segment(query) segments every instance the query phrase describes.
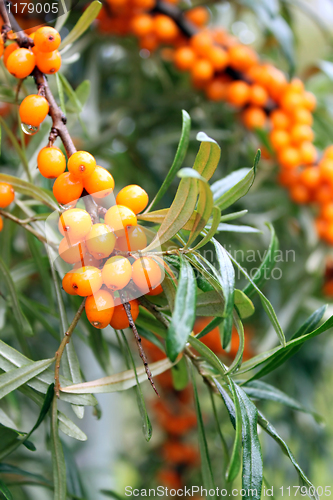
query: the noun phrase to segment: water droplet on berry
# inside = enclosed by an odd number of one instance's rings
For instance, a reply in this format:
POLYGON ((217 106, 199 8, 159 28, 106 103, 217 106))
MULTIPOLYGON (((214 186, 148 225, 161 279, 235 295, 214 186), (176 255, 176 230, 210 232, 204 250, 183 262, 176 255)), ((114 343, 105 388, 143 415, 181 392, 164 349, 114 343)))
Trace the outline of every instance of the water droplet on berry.
POLYGON ((35 126, 23 123, 21 123, 21 127, 23 131, 26 135, 30 135, 31 136, 36 134, 39 130, 39 126, 35 126))

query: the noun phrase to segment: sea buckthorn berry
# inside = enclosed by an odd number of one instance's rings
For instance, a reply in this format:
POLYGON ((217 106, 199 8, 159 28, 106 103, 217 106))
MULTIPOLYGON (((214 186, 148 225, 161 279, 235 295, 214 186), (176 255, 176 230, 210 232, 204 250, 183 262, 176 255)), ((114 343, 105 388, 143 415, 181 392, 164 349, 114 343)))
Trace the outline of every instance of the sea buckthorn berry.
POLYGON ((282 96, 280 102, 282 109, 289 113, 294 111, 298 108, 303 106, 303 99, 302 95, 298 93, 288 89, 282 96))
POLYGON ((317 101, 315 96, 313 93, 306 91, 303 95, 303 104, 307 110, 308 110, 311 112, 315 110, 317 103, 317 101))
POLYGON ((320 171, 318 167, 316 166, 312 166, 305 168, 300 175, 300 181, 307 187, 312 189, 316 189, 319 186, 320 182, 320 171))
POLYGON ((196 26, 201 27, 207 24, 209 20, 209 11, 204 7, 199 6, 186 11, 184 15, 187 20, 191 22, 196 26))
POLYGON ((176 50, 174 54, 174 62, 176 67, 181 71, 186 71, 190 70, 193 66, 196 59, 196 55, 193 49, 185 46, 186 47, 181 47, 177 49, 176 50))
POLYGON ((304 141, 300 146, 300 150, 301 160, 303 164, 308 165, 316 163, 318 155, 316 147, 314 146, 312 142, 308 141, 304 141))
POLYGON ((325 239, 326 231, 327 233, 328 221, 326 220, 324 220, 320 218, 317 218, 315 221, 315 226, 319 237, 325 239))
POLYGON ((156 0, 133 0, 132 2, 134 6, 140 8, 144 10, 150 10, 154 8, 156 3, 156 0))
POLYGON ((60 204, 64 205, 69 204, 74 201, 79 199, 82 193, 83 189, 83 184, 81 180, 75 177, 69 172, 65 172, 59 176, 54 183, 53 188, 53 193, 56 199, 60 204))
POLYGON ((140 38, 140 48, 148 50, 149 52, 153 52, 158 46, 159 42, 158 38, 155 33, 152 33, 140 38))
POLYGON ((278 158, 280 163, 284 168, 288 169, 292 169, 297 167, 301 164, 301 160, 299 150, 293 147, 287 147, 279 151, 278 158))
POLYGON ((116 239, 114 235, 106 224, 98 223, 93 225, 89 233, 86 237, 86 244, 88 252, 97 260, 103 259, 109 256, 112 252, 114 248, 116 243, 116 239))
POLYGON ((3 219, 0 215, 0 233, 2 231, 4 223, 3 224, 3 219))
POLYGON ((68 170, 76 177, 82 179, 90 176, 94 172, 96 165, 96 161, 94 157, 89 153, 85 151, 77 151, 71 155, 68 161, 68 170))
POLYGON ((116 248, 123 252, 143 250, 147 245, 147 238, 145 233, 143 229, 139 226, 132 226, 126 230, 126 235, 118 238, 116 244, 116 248))
POLYGON ((289 170, 283 169, 278 176, 278 182, 282 185, 289 188, 290 187, 296 185, 299 181, 299 173, 295 170, 289 170))
POLYGON ((137 287, 142 291, 146 293, 160 284, 162 279, 162 275, 161 270, 159 266, 152 258, 148 257, 143 257, 138 259, 133 263, 132 268, 132 278, 137 287))
POLYGON ((291 140, 294 145, 299 146, 302 142, 307 141, 308 141, 312 142, 314 138, 314 133, 312 129, 307 125, 297 124, 291 128, 290 133, 291 140))
POLYGON ((333 244, 333 223, 328 222, 325 235, 324 234, 324 238, 329 244, 333 244))
POLYGON ((32 95, 25 97, 21 103, 19 108, 19 112, 22 123, 33 126, 38 127, 44 120, 48 114, 49 110, 49 106, 48 102, 45 97, 38 95, 32 95))
POLYGON ((136 214, 142 212, 146 207, 148 203, 148 195, 144 189, 137 185, 128 185, 121 190, 118 194, 116 198, 116 203, 119 205, 123 205, 129 208, 136 214))
POLYGON ((289 87, 292 91, 303 94, 304 92, 304 84, 301 79, 297 78, 293 78, 289 84, 289 87))
MULTIPOLYGON (((117 330, 121 330, 129 327, 129 321, 123 304, 115 306, 112 318, 110 323, 111 327, 117 330)), ((138 301, 134 299, 129 302, 131 309, 131 315, 134 321, 136 320, 139 315, 139 305, 138 301)))
POLYGON ((285 130, 281 129, 276 129, 271 132, 269 136, 272 146, 275 151, 280 151, 281 149, 285 149, 290 143, 290 137, 289 133, 285 130))
POLYGON ((69 271, 71 272, 66 273, 62 281, 62 287, 65 292, 70 295, 77 295, 77 294, 75 290, 72 286, 71 281, 73 271, 69 271))
POLYGON ((290 120, 289 116, 283 111, 278 109, 273 111, 272 112, 270 116, 271 122, 274 129, 287 129, 290 125, 290 120))
POLYGON ((155 296, 160 294, 163 293, 163 289, 161 283, 154 288, 153 288, 145 295, 151 296, 155 296))
POLYGON ((66 159, 64 155, 59 148, 53 146, 42 148, 39 153, 37 159, 37 165, 40 172, 44 177, 51 179, 59 177, 66 169, 66 159))
POLYGON ((333 185, 333 160, 329 158, 323 158, 319 163, 319 167, 322 179, 329 182, 329 183, 333 185))
POLYGON ((208 59, 211 63, 215 71, 220 71, 226 68, 229 62, 229 57, 228 52, 221 48, 222 47, 212 46, 208 51, 206 55, 208 59))
POLYGON ((84 266, 88 266, 99 267, 100 265, 100 261, 91 255, 92 254, 86 253, 84 256, 84 266))
POLYGON ((179 33, 179 29, 176 24, 171 18, 167 16, 162 14, 157 14, 154 19, 154 31, 157 36, 161 41, 166 42, 171 42, 177 37, 179 33))
POLYGON ((242 116, 242 120, 244 124, 247 128, 251 130, 256 129, 263 129, 267 122, 267 116, 263 109, 259 107, 255 106, 250 106, 243 111, 242 116))
POLYGON ((327 203, 331 201, 333 197, 333 191, 332 186, 327 183, 324 182, 319 185, 316 190, 314 194, 315 196, 315 201, 321 205, 327 203))
POLYGON ((30 75, 34 68, 36 63, 36 58, 34 54, 29 50, 25 48, 18 48, 11 53, 8 58, 6 66, 9 72, 15 77, 19 79, 23 79, 30 75))
POLYGON ((95 267, 91 266, 85 266, 76 270, 72 273, 71 282, 72 288, 76 291, 77 295, 82 296, 88 296, 93 294, 97 292, 101 288, 103 283, 101 271, 95 267))
POLYGON ((103 268, 102 273, 103 282, 109 289, 114 290, 120 290, 124 288, 129 282, 132 276, 132 267, 129 260, 122 256, 114 256, 107 260, 103 268))
POLYGON ((15 193, 13 187, 9 184, 4 182, 0 182, 0 208, 5 208, 11 204, 13 202, 15 197, 15 193))
POLYGON ((66 237, 61 240, 59 247, 59 255, 66 263, 71 264, 75 264, 79 262, 83 262, 86 251, 86 247, 84 242, 74 242, 70 243, 66 237))
POLYGON ((333 160, 333 145, 328 147, 324 150, 323 155, 324 158, 328 158, 333 160))
POLYGON ((92 221, 90 216, 87 211, 83 209, 74 208, 65 211, 60 217, 58 226, 61 234, 67 238, 72 242, 83 240, 90 231, 92 227, 92 221))
POLYGON ((213 40, 211 34, 207 32, 200 32, 191 37, 190 42, 191 47, 194 49, 195 53, 199 56, 206 57, 207 55, 208 50, 213 46, 213 40))
POLYGON ((305 186, 301 184, 299 184, 292 187, 291 186, 290 192, 290 196, 292 200, 296 203, 301 204, 309 203, 311 199, 311 194, 309 189, 305 186))
POLYGON ((313 123, 313 116, 311 112, 307 109, 303 108, 296 108, 293 113, 292 116, 293 121, 296 123, 310 126, 311 127, 313 123))
POLYGON ((128 228, 130 226, 137 226, 137 218, 135 214, 132 210, 125 206, 121 205, 116 205, 109 208, 105 215, 105 222, 113 232, 120 233, 117 235, 121 237, 125 236, 125 228, 128 228))
POLYGON ((266 89, 264 87, 257 84, 255 84, 250 87, 250 96, 249 100, 252 105, 264 107, 266 104, 268 100, 268 93, 266 89))
POLYGON ((36 56, 36 64, 40 71, 45 74, 53 74, 60 70, 61 64, 61 54, 56 50, 51 52, 38 52, 36 56))
POLYGON ((325 204, 324 204, 321 209, 320 217, 321 217, 324 219, 331 221, 333 221, 333 202, 325 204))
POLYGON ((7 61, 11 53, 20 48, 18 44, 15 42, 6 46, 5 51, 4 49, 3 60, 4 64, 7 68, 7 61))
POLYGON ((227 100, 229 104, 236 106, 242 107, 249 101, 250 95, 250 89, 249 85, 245 82, 241 81, 237 81, 230 83, 228 90, 227 96, 227 100))
POLYGON ((252 66, 258 63, 258 57, 255 51, 249 47, 242 45, 235 45, 229 49, 230 66, 235 69, 239 71, 246 71, 252 66))
POLYGON ((95 294, 87 297, 85 305, 85 310, 87 318, 92 325, 96 328, 100 329, 105 328, 109 325, 112 318, 113 313, 114 309, 114 301, 112 295, 108 291, 104 290, 98 290, 95 294))
POLYGON ((41 52, 51 52, 57 49, 61 42, 61 38, 58 32, 53 27, 45 26, 40 28, 35 32, 34 37, 34 43, 37 50, 41 52))
POLYGON ((214 68, 212 64, 209 60, 205 59, 201 58, 203 59, 197 59, 193 65, 191 72, 192 77, 195 82, 206 82, 210 80, 211 80, 214 75, 214 68))
POLYGON ((112 176, 104 167, 96 166, 93 172, 89 177, 85 177, 83 180, 84 187, 89 194, 96 198, 103 198, 109 195, 113 190, 115 185, 114 180, 112 176))
POLYGON ((153 31, 154 23, 152 16, 148 14, 139 14, 134 16, 131 20, 130 25, 131 29, 134 34, 135 35, 139 37, 145 36, 149 34, 153 31))

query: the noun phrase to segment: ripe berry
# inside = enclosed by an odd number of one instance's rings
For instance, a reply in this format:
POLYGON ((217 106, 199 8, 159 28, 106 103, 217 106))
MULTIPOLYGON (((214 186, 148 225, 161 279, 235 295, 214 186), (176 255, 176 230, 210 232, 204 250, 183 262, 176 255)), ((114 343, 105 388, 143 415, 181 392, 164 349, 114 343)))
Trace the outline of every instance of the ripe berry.
POLYGON ((271 132, 269 136, 273 149, 277 152, 285 148, 290 145, 290 138, 289 134, 286 130, 282 129, 276 129, 271 132))
POLYGON ((95 267, 91 266, 85 266, 81 268, 76 270, 72 274, 71 280, 71 284, 73 288, 79 296, 88 296, 93 294, 97 292, 101 287, 103 283, 101 271, 95 267))
POLYGON ((149 291, 146 295, 151 296, 155 296, 160 294, 163 293, 163 289, 161 283, 154 288, 149 291))
POLYGON ((313 123, 313 116, 311 112, 307 109, 301 108, 296 108, 293 113, 292 117, 294 122, 298 124, 300 124, 307 125, 311 127, 313 123))
POLYGON ((310 188, 315 189, 319 186, 320 182, 320 172, 318 167, 316 166, 310 166, 312 167, 308 167, 303 170, 300 176, 300 180, 306 187, 310 188))
POLYGON ((210 80, 214 75, 214 68, 211 62, 207 59, 206 59, 200 58, 202 59, 197 59, 193 65, 191 72, 192 77, 195 83, 196 82, 206 82, 210 80))
POLYGON ((101 329, 106 327, 109 325, 113 315, 114 307, 114 301, 112 295, 108 291, 104 290, 98 290, 95 294, 87 297, 85 305, 85 310, 87 318, 92 325, 96 328, 101 329))
POLYGON ((0 217, 0 233, 2 231, 4 223, 3 225, 3 219, 4 218, 0 217))
POLYGON ((279 109, 272 111, 270 118, 274 129, 286 129, 289 127, 290 123, 290 119, 288 115, 283 111, 279 109))
POLYGON ((300 146, 300 151, 301 159, 302 163, 306 165, 313 164, 317 161, 318 154, 316 148, 311 141, 304 141, 300 146))
POLYGON ((311 112, 315 110, 317 103, 317 101, 315 96, 313 93, 306 91, 303 95, 303 104, 307 110, 308 110, 311 112))
POLYGON ((302 142, 307 141, 308 141, 312 142, 314 138, 314 133, 312 129, 307 125, 298 124, 294 126, 293 126, 290 131, 291 140, 294 145, 299 146, 302 142))
POLYGON ((283 167, 287 169, 291 169, 295 168, 301 164, 301 160, 299 150, 293 147, 287 147, 278 152, 279 153, 278 158, 280 163, 283 167))
POLYGON ((15 193, 13 187, 9 184, 4 182, 0 182, 0 208, 5 208, 10 205, 13 201, 15 197, 15 193))
POLYGON ((82 193, 83 189, 83 184, 81 180, 76 178, 69 172, 63 172, 56 180, 53 186, 53 193, 56 199, 60 204, 65 205, 79 199, 82 193))
POLYGON ((75 264, 79 262, 83 263, 85 252, 86 254, 86 247, 84 242, 75 242, 71 243, 66 237, 61 240, 59 247, 59 254, 62 259, 69 264, 75 264))
POLYGON ((207 85, 205 91, 206 89, 206 94, 209 100, 218 101, 222 101, 226 99, 228 91, 229 86, 229 82, 225 80, 225 79, 221 77, 217 77, 210 81, 207 85))
POLYGON ((197 55, 200 56, 204 57, 206 56, 208 51, 213 45, 213 40, 211 34, 207 32, 203 31, 200 32, 191 37, 190 42, 191 46, 194 50, 197 55))
POLYGON ((179 30, 175 22, 169 17, 163 14, 155 15, 154 22, 154 31, 156 35, 161 41, 166 42, 170 42, 174 40, 179 34, 179 30))
POLYGON ((30 125, 37 127, 42 123, 48 114, 49 110, 49 106, 48 102, 45 97, 38 95, 33 94, 24 98, 19 107, 19 112, 22 123, 30 125))
POLYGON ((301 204, 308 203, 311 199, 310 193, 309 189, 301 184, 300 184, 293 186, 290 191, 290 196, 292 200, 296 203, 301 204))
MULTIPOLYGON (((112 318, 110 323, 111 327, 117 330, 121 330, 129 327, 129 321, 123 304, 115 306, 112 318)), ((139 305, 138 301, 134 299, 129 302, 131 309, 131 315, 134 321, 136 320, 139 314, 139 305)))
POLYGON ((137 218, 135 214, 132 210, 125 206, 119 205, 115 205, 108 209, 105 215, 105 222, 113 232, 118 232, 118 236, 122 237, 126 235, 124 229, 130 226, 137 226, 137 218))
POLYGON ((256 64, 258 60, 257 54, 249 47, 242 45, 235 45, 229 49, 230 66, 235 69, 239 71, 246 71, 252 66, 256 64))
POLYGON ((149 34, 153 31, 154 23, 152 16, 148 14, 139 14, 134 16, 131 20, 130 25, 132 32, 138 37, 140 37, 145 36, 149 34))
POLYGON ((143 257, 138 259, 133 263, 132 268, 132 278, 134 282, 140 290, 146 293, 157 286, 161 282, 162 278, 162 274, 159 266, 152 258, 148 257, 143 257))
POLYGON ((37 165, 40 172, 44 177, 51 179, 59 177, 66 169, 66 159, 64 155, 59 148, 53 146, 42 148, 39 153, 37 159, 37 165))
POLYGON ((324 150, 323 155, 324 158, 328 158, 333 159, 333 146, 330 146, 328 147, 324 150))
POLYGON ((176 67, 181 71, 186 71, 190 70, 193 66, 196 59, 196 55, 193 49, 185 46, 186 47, 181 47, 176 50, 174 54, 174 62, 176 67))
POLYGON ((302 95, 289 89, 282 95, 282 97, 280 103, 283 110, 284 110, 288 113, 293 112, 295 112, 295 110, 303 105, 303 99, 302 95))
POLYGON ((124 288, 129 282, 131 278, 132 274, 132 267, 128 259, 124 257, 120 256, 114 256, 107 260, 103 268, 102 273, 103 282, 109 289, 114 290, 120 290, 124 288))
POLYGON ((100 261, 98 260, 90 254, 88 253, 86 253, 84 257, 84 266, 88 266, 99 267, 100 265, 100 261))
POLYGON ((227 101, 231 104, 235 106, 243 107, 248 101, 250 97, 250 89, 249 85, 245 82, 241 81, 237 81, 230 83, 228 90, 227 97, 227 101))
POLYGON ((35 32, 34 37, 34 43, 37 50, 44 53, 49 52, 56 50, 59 46, 61 42, 61 38, 58 32, 53 27, 45 26, 40 28, 35 32))
POLYGON ((71 155, 68 161, 68 169, 76 178, 82 179, 90 176, 94 172, 96 165, 96 161, 94 157, 89 153, 85 151, 78 151, 71 155))
POLYGON ((143 229, 139 226, 132 226, 126 230, 126 235, 118 238, 116 244, 116 248, 123 252, 143 250, 147 245, 147 240, 146 235, 143 229))
POLYGON ((89 233, 86 237, 86 245, 88 250, 93 257, 98 260, 103 259, 109 256, 112 252, 114 248, 116 243, 116 239, 114 235, 106 224, 97 223, 93 225, 89 233))
POLYGON ((123 205, 129 208, 136 214, 142 212, 146 207, 148 203, 148 196, 145 190, 140 187, 141 186, 135 185, 128 185, 121 190, 118 194, 116 198, 116 203, 119 205, 123 205))
POLYGON ((77 295, 77 294, 75 290, 72 286, 71 281, 73 271, 69 271, 71 272, 66 273, 62 281, 62 287, 65 292, 70 295, 77 295))
POLYGON ((3 58, 4 65, 7 67, 7 61, 11 53, 20 48, 18 44, 15 42, 8 45, 7 46, 4 51, 3 58))
POLYGON ((66 237, 67 241, 74 242, 85 239, 84 238, 90 231, 92 227, 92 221, 90 216, 87 211, 83 209, 74 208, 65 211, 60 217, 58 226, 61 234, 66 237))
POLYGON ((250 87, 250 103, 256 106, 264 107, 266 105, 269 96, 268 93, 264 87, 257 84, 255 84, 250 87))
POLYGON ((256 129, 262 129, 265 127, 267 120, 267 116, 263 109, 259 107, 255 106, 251 106, 243 111, 242 116, 242 120, 245 126, 251 130, 256 129))
POLYGON ((209 11, 204 7, 199 6, 186 11, 185 14, 185 18, 189 21, 191 22, 198 27, 201 27, 207 24, 209 20, 209 11))
POLYGON ((227 52, 223 49, 221 47, 213 46, 207 52, 207 57, 208 59, 211 63, 215 71, 221 71, 226 68, 229 62, 229 56, 227 52))
POLYGON ((6 66, 9 72, 15 77, 19 79, 23 79, 30 75, 34 68, 36 63, 36 59, 34 54, 29 50, 25 48, 18 48, 11 53, 8 58, 6 66))
POLYGON ((321 177, 322 179, 329 182, 329 183, 333 185, 333 160, 329 158, 324 158, 319 162, 319 166, 321 177))
POLYGON ((96 198, 103 198, 109 195, 113 191, 115 183, 113 178, 111 174, 105 169, 99 166, 96 166, 93 172, 90 176, 83 179, 84 187, 88 193, 92 195, 96 198))
POLYGON ((54 74, 60 69, 61 65, 61 54, 56 50, 51 52, 38 52, 36 56, 36 64, 42 73, 47 74, 54 74))

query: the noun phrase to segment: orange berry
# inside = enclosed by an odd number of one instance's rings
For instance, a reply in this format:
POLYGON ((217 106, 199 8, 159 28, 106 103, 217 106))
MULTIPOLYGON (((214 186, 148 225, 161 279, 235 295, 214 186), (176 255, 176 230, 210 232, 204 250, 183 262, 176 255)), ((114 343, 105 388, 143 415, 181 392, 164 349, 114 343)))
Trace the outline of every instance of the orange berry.
POLYGON ((323 153, 323 158, 328 158, 333 160, 333 146, 330 146, 326 148, 323 153))
POLYGON ((71 272, 66 273, 62 281, 62 287, 65 292, 70 295, 77 295, 77 294, 75 290, 72 286, 71 281, 73 271, 69 271, 71 272))
POLYGON ((0 182, 0 208, 5 208, 11 204, 13 202, 15 197, 15 193, 13 187, 9 184, 4 182, 0 182))
POLYGON ((300 124, 307 125, 311 127, 313 123, 313 117, 310 111, 304 108, 299 108, 299 107, 294 110, 292 117, 294 122, 300 124))
POLYGON ((226 99, 228 91, 229 85, 230 83, 225 81, 222 77, 217 77, 210 81, 207 85, 205 91, 206 89, 206 94, 208 98, 209 99, 215 101, 222 101, 226 99))
POLYGON ((186 71, 191 69, 196 59, 195 51, 191 48, 186 46, 187 47, 180 47, 175 51, 174 56, 174 62, 176 67, 181 71, 186 71))
MULTIPOLYGON (((324 295, 328 297, 333 297, 333 281, 331 280, 327 282, 323 285, 323 290, 322 290, 324 295)), ((319 232, 318 233, 319 235, 319 232)))
POLYGON ((333 244, 333 225, 332 223, 328 223, 326 228, 326 232, 323 237, 329 244, 333 244))
POLYGON ((36 56, 36 64, 42 73, 47 74, 53 74, 60 70, 61 64, 61 57, 60 53, 56 50, 50 52, 38 52, 36 56))
POLYGON ((264 87, 260 85, 256 84, 255 84, 250 87, 250 103, 256 106, 263 107, 265 106, 268 100, 268 93, 264 87))
POLYGON ((80 296, 88 296, 93 294, 97 292, 101 287, 103 283, 102 278, 102 274, 100 270, 95 267, 91 266, 85 266, 75 270, 72 274, 71 281, 72 287, 76 292, 80 296))
POLYGON ((254 50, 249 47, 242 45, 235 45, 229 49, 230 66, 235 69, 239 71, 247 71, 251 66, 255 65, 258 61, 258 57, 254 50))
POLYGON ((300 146, 300 151, 301 159, 302 163, 308 165, 308 164, 312 164, 316 162, 318 156, 316 147, 309 141, 304 141, 300 146))
POLYGON ((315 95, 312 93, 307 91, 307 92, 304 93, 303 98, 303 104, 307 110, 308 110, 311 112, 315 110, 317 103, 317 101, 315 95))
POLYGON ((4 223, 3 224, 3 219, 0 215, 0 233, 2 231, 4 223))
POLYGON ((153 52, 158 46, 159 45, 159 41, 155 33, 152 33, 140 38, 140 48, 148 50, 149 52, 153 52))
POLYGON ((293 186, 299 182, 299 173, 295 170, 287 170, 283 169, 280 173, 278 177, 278 182, 282 185, 289 188, 289 187, 293 186))
POLYGON ((301 161, 299 150, 293 147, 287 147, 279 151, 278 158, 279 162, 282 166, 283 167, 287 169, 291 169, 295 168, 300 165, 301 161))
POLYGON ((124 229, 130 226, 137 226, 137 218, 135 214, 132 210, 125 206, 119 205, 115 205, 108 209, 105 215, 105 222, 113 232, 119 232, 119 236, 125 236, 124 229))
POLYGON ((136 214, 142 212, 146 207, 148 203, 148 196, 145 190, 140 187, 141 186, 135 185, 128 185, 121 190, 118 194, 116 198, 116 203, 119 205, 123 205, 129 208, 136 214))
POLYGON ((84 256, 86 252, 86 247, 84 242, 70 242, 66 237, 61 240, 59 247, 59 255, 66 263, 71 264, 75 264, 79 262, 83 262, 84 256))
POLYGON ((45 26, 38 29, 37 30, 34 35, 34 44, 37 50, 44 53, 51 52, 57 49, 61 42, 61 38, 58 32, 53 27, 45 26))
POLYGON ((290 190, 290 196, 291 198, 295 203, 302 204, 308 203, 311 199, 310 193, 309 189, 305 186, 301 184, 300 184, 293 186, 290 190))
POLYGON ((96 161, 94 157, 89 153, 85 151, 77 151, 71 155, 68 161, 68 169, 76 178, 82 179, 90 176, 94 172, 96 165, 96 161))
POLYGON ((149 291, 146 295, 151 296, 155 296, 160 294, 163 293, 163 289, 161 283, 154 288, 149 291))
POLYGON ((313 142, 314 138, 314 133, 312 129, 307 125, 297 124, 291 128, 290 133, 291 140, 294 145, 299 146, 302 142, 307 141, 313 142))
POLYGON ((95 294, 87 297, 85 305, 85 310, 87 318, 92 325, 96 328, 100 329, 105 328, 109 325, 112 318, 113 313, 114 309, 114 301, 112 295, 108 291, 104 290, 98 290, 95 294))
POLYGON ((214 46, 212 46, 207 52, 206 56, 211 63, 215 71, 220 71, 226 68, 229 62, 229 57, 227 51, 220 47, 214 46))
POLYGON ((270 118, 274 129, 286 129, 289 127, 290 123, 290 119, 288 115, 283 111, 279 109, 272 111, 270 118))
POLYGON ((67 241, 75 242, 84 239, 90 231, 92 227, 92 221, 90 216, 87 211, 83 209, 74 208, 64 211, 59 219, 58 227, 61 234, 66 237, 67 241))
MULTIPOLYGON (((110 323, 111 327, 117 330, 121 330, 129 327, 129 321, 123 304, 115 306, 112 318, 110 323)), ((139 314, 139 305, 138 301, 134 299, 129 302, 131 309, 131 315, 134 321, 136 320, 139 314)))
POLYGON ((283 110, 284 110, 288 113, 293 112, 298 108, 300 108, 303 104, 303 99, 302 95, 296 92, 289 89, 287 89, 287 91, 282 95, 280 103, 283 110))
POLYGON ((85 266, 89 266, 98 267, 100 266, 100 262, 94 257, 91 254, 87 253, 84 256, 84 261, 83 265, 85 266))
POLYGON ((206 57, 207 55, 208 50, 213 46, 213 40, 211 34, 207 32, 203 31, 198 33, 191 37, 190 42, 190 44, 193 49, 197 55, 202 57, 206 57))
POLYGON ((319 162, 319 166, 321 177, 322 179, 329 182, 333 185, 333 160, 329 158, 324 158, 319 162))
POLYGON ((250 89, 249 85, 245 82, 241 81, 235 81, 230 84, 228 90, 227 97, 227 101, 231 104, 235 106, 243 107, 248 101, 250 97, 250 89))
POLYGON ((103 268, 102 273, 103 282, 109 289, 114 290, 120 290, 124 288, 129 282, 132 276, 132 268, 129 260, 122 256, 114 256, 107 260, 103 268))
POLYGON ((64 155, 59 148, 53 146, 42 148, 39 153, 37 159, 37 165, 40 172, 43 176, 50 179, 59 177, 66 169, 66 159, 64 155))
POLYGON ((132 278, 137 287, 143 292, 146 293, 161 283, 162 279, 162 275, 161 270, 159 266, 152 258, 148 257, 143 257, 138 259, 133 263, 132 268, 132 278))
POLYGON ((130 25, 132 32, 138 37, 140 37, 145 36, 149 34, 153 31, 154 23, 152 16, 148 14, 139 14, 134 16, 131 20, 130 25))
POLYGON ((98 260, 103 259, 109 256, 112 252, 114 248, 116 243, 116 239, 114 235, 106 224, 98 223, 93 225, 90 231, 86 237, 86 243, 87 249, 94 258, 98 260))
POLYGON ((280 151, 281 149, 285 149, 290 143, 290 138, 289 133, 282 129, 272 130, 269 136, 272 146, 275 151, 280 151))
POLYGON ((200 27, 204 26, 205 25, 209 22, 209 10, 204 7, 199 6, 188 10, 185 12, 184 16, 188 21, 192 22, 195 26, 200 27))
POLYGON ((93 195, 93 197, 98 199, 103 198, 109 195, 113 190, 115 185, 114 180, 112 176, 104 167, 96 166, 93 172, 90 176, 83 179, 84 187, 89 194, 93 195))
POLYGON ((324 239, 327 231, 328 224, 327 220, 324 220, 320 218, 317 218, 315 221, 315 226, 319 237, 324 239))
POLYGON ((9 72, 15 77, 19 79, 23 79, 30 75, 34 68, 36 63, 36 59, 34 54, 29 50, 25 48, 18 48, 11 53, 8 58, 6 66, 9 72))
POLYGON ((300 181, 308 188, 316 189, 319 186, 320 182, 320 173, 319 168, 315 166, 311 166, 304 169, 300 175, 300 181))
POLYGON ((242 116, 242 120, 244 124, 247 128, 251 130, 256 129, 262 129, 265 127, 267 120, 267 116, 263 109, 259 107, 254 106, 250 106, 243 111, 242 116))
POLYGON ((76 178, 69 172, 65 172, 59 176, 54 183, 53 188, 53 193, 56 199, 61 205, 65 205, 70 203, 79 199, 82 193, 83 189, 83 184, 81 180, 76 178))
POLYGON ((179 33, 179 29, 176 24, 171 18, 163 14, 159 14, 154 17, 154 31, 156 35, 161 41, 166 42, 171 42, 177 37, 179 33))
POLYGON ((19 109, 19 113, 22 123, 36 127, 38 127, 45 119, 49 112, 49 106, 48 102, 45 97, 38 95, 33 94, 24 98, 20 105, 19 109))
POLYGON ((320 214, 321 218, 322 218, 326 220, 333 221, 333 202, 332 202, 324 204, 321 208, 321 212, 320 214))
POLYGON ((145 233, 143 229, 139 226, 132 226, 126 230, 126 235, 118 238, 116 244, 116 248, 123 252, 134 252, 139 250, 143 250, 147 245, 147 238, 145 233))
POLYGON ((11 53, 20 48, 18 44, 15 42, 6 46, 5 51, 4 49, 3 60, 4 64, 7 68, 7 61, 11 53))
POLYGON ((301 79, 297 78, 293 78, 289 84, 289 88, 293 91, 302 94, 304 93, 304 84, 301 79))
POLYGON ((316 202, 320 204, 324 204, 329 202, 332 200, 333 196, 333 191, 332 186, 326 183, 321 183, 317 188, 315 192, 315 198, 316 202))
POLYGON ((194 81, 204 82, 208 81, 213 78, 214 72, 214 68, 212 64, 209 60, 205 59, 197 59, 193 65, 191 72, 192 77, 194 81))

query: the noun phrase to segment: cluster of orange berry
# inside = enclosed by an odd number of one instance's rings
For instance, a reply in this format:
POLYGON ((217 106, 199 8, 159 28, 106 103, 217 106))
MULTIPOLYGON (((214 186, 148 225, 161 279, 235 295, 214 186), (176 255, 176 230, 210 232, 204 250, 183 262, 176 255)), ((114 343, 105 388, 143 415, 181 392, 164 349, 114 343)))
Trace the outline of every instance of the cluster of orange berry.
MULTIPOLYGON (((5 208, 9 206, 14 200, 15 196, 15 193, 13 187, 9 184, 4 182, 0 182, 0 208, 5 208)), ((1 216, 0 218, 0 231, 2 231, 3 227, 3 220, 1 216)))
MULTIPOLYGON (((68 160, 68 172, 61 173, 54 183, 53 192, 59 203, 71 205, 59 218, 58 228, 63 237, 59 247, 59 255, 66 263, 74 265, 73 269, 64 276, 62 283, 63 289, 69 294, 87 297, 85 308, 88 320, 97 328, 105 328, 109 323, 113 328, 120 329, 128 327, 129 322, 119 293, 131 283, 135 290, 131 293, 137 297, 146 294, 155 295, 161 293, 162 272, 158 263, 151 257, 134 254, 147 246, 147 239, 144 229, 138 224, 137 215, 148 205, 148 194, 138 185, 129 185, 122 189, 116 197, 116 204, 105 211, 103 222, 93 223, 91 215, 84 209, 74 207, 84 188, 95 199, 101 199, 111 194, 114 188, 113 176, 105 169, 96 165, 95 157, 85 151, 76 151, 68 160)), ((49 177, 56 172, 63 171, 66 166, 64 155, 56 148, 48 147, 41 150, 38 159, 38 168, 49 177)), ((134 321, 139 313, 138 301, 134 299, 129 301, 134 321)))

